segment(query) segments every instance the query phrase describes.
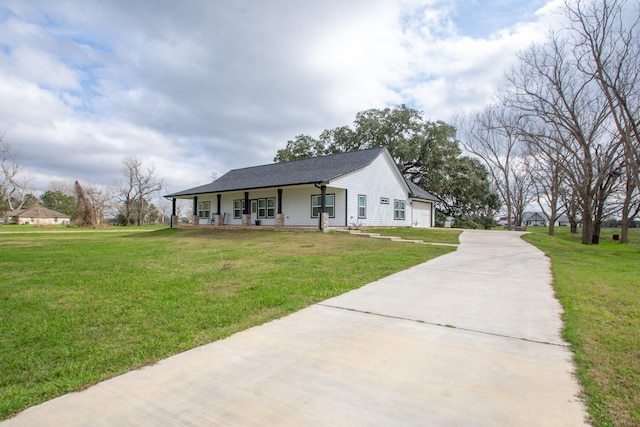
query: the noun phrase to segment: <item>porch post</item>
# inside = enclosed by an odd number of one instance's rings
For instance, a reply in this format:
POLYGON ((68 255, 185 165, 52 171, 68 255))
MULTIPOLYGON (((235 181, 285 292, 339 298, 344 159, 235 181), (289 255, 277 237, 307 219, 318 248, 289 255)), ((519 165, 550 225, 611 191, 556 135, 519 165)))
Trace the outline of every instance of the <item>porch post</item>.
POLYGON ((321 204, 319 216, 319 229, 324 231, 326 227, 325 222, 326 199, 326 185, 321 185, 320 190, 321 188, 321 204))
POLYGON ((174 224, 176 225, 178 224, 178 220, 176 216, 176 198, 172 198, 172 213, 170 219, 170 228, 174 228, 174 224))
POLYGON ((282 197, 283 191, 282 189, 278 189, 277 191, 278 195, 277 208, 277 212, 278 214, 282 214, 282 197))
POLYGON ((213 223, 216 227, 222 225, 221 208, 221 194, 217 194, 217 205, 216 214, 212 215, 213 219, 213 223))
POLYGON ((278 196, 277 201, 277 212, 275 220, 275 226, 276 228, 280 228, 284 227, 285 222, 285 218, 283 213, 282 212, 282 198, 283 190, 278 188, 277 192, 278 196))
POLYGON ((193 204, 192 221, 194 226, 198 226, 199 224, 198 211, 197 212, 198 202, 198 197, 194 195, 193 204))

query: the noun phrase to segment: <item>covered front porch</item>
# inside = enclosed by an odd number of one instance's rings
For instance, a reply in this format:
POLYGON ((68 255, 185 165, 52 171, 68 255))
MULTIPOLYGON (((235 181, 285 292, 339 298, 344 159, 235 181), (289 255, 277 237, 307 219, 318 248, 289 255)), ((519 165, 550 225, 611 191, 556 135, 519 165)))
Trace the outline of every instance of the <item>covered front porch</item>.
POLYGON ((343 215, 336 219, 336 210, 344 212, 343 201, 347 190, 331 188, 328 192, 326 185, 307 185, 282 188, 268 188, 215 193, 207 193, 192 195, 182 195, 172 198, 172 227, 177 227, 176 204, 177 199, 191 200, 190 226, 239 227, 263 227, 280 229, 285 227, 290 228, 311 228, 324 230, 331 226, 337 227, 344 226, 346 220, 343 215))

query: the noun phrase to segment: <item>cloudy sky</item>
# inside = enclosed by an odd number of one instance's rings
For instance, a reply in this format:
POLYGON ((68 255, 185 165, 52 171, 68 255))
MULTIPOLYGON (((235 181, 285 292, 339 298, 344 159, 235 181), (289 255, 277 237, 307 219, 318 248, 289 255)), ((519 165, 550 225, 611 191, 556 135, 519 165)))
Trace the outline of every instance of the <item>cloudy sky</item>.
POLYGON ((167 193, 210 182, 212 174, 221 175, 231 169, 268 163, 287 141, 302 133, 317 136, 324 129, 350 124, 358 111, 402 104, 421 110, 429 120, 449 120, 454 113, 482 107, 502 83, 502 72, 514 59, 514 53, 543 38, 556 17, 553 4, 546 0, 240 0, 228 1, 102 0, 96 1, 0 0, 0 133, 17 154, 34 191, 45 191, 52 181, 108 185, 120 178, 123 158, 135 156, 168 180, 167 193))

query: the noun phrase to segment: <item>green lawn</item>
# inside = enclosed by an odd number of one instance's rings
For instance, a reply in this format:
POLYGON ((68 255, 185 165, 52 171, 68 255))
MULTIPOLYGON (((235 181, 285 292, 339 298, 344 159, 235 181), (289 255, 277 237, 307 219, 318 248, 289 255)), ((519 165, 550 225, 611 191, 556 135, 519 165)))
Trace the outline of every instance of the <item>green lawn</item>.
POLYGON ((409 240, 422 240, 433 243, 458 244, 458 237, 461 231, 442 228, 409 228, 405 227, 397 228, 365 228, 361 231, 368 232, 378 233, 385 236, 394 236, 409 240))
POLYGON ((119 226, 108 226, 101 228, 94 229, 82 228, 74 226, 61 225, 55 226, 38 226, 30 224, 4 224, 0 226, 0 234, 13 233, 38 233, 61 232, 95 232, 99 231, 104 232, 134 232, 160 230, 167 227, 162 225, 149 225, 125 227, 119 226))
POLYGON ((545 229, 530 229, 533 233, 523 237, 541 249, 551 258, 556 294, 564 308, 563 319, 565 323, 564 337, 571 345, 577 366, 577 375, 584 389, 589 412, 596 426, 640 426, 640 229, 630 230, 630 244, 622 245, 613 240, 612 235, 620 232, 616 230, 603 230, 600 245, 587 246, 580 244, 580 234, 571 236, 566 228, 556 229, 556 237, 545 235, 545 229))
POLYGON ((36 233, 4 225, 0 232, 0 420, 27 407, 203 344, 211 342, 247 328, 287 314, 453 250, 449 247, 406 244, 374 239, 363 239, 339 233, 302 232, 257 230, 165 229, 134 233, 131 228, 113 228, 102 231, 36 233))

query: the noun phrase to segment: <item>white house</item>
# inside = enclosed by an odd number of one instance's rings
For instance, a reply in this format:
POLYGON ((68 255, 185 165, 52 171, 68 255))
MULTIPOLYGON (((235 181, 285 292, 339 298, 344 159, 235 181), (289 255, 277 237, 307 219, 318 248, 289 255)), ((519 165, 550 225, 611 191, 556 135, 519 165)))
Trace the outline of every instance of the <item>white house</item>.
POLYGON ((548 220, 545 214, 541 212, 524 212, 522 218, 522 226, 547 226, 548 220))
POLYGON ((31 224, 40 226, 61 225, 70 224, 70 216, 59 212, 54 211, 42 206, 36 205, 27 209, 21 209, 12 211, 7 213, 8 223, 13 224, 31 224))
POLYGON ((209 184, 173 193, 166 196, 173 199, 173 216, 175 217, 175 199, 192 199, 195 224, 234 225, 253 225, 305 227, 341 227, 354 225, 392 227, 432 227, 435 223, 434 203, 439 199, 416 185, 405 180, 387 149, 381 147, 307 159, 232 170, 209 184))
POLYGON ((567 215, 562 215, 556 219, 556 221, 555 225, 562 227, 569 227, 570 225, 569 219, 568 219, 567 215))

